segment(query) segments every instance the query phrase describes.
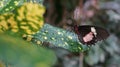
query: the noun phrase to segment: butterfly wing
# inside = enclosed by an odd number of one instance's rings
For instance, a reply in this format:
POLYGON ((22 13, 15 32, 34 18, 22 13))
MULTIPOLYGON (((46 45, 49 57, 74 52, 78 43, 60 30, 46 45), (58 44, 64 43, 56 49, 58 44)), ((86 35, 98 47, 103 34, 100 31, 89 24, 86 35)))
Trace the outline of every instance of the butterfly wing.
POLYGON ((100 41, 106 39, 109 35, 108 31, 106 29, 99 27, 94 27, 96 28, 97 36, 97 40, 100 41))
POLYGON ((89 45, 96 43, 95 39, 96 40, 95 36, 90 42, 85 43, 83 39, 83 37, 89 33, 90 31, 91 33, 91 27, 93 26, 84 25, 82 26, 78 26, 78 32, 79 30, 78 39, 79 39, 81 43, 89 45))
POLYGON ((95 26, 87 25, 81 25, 83 26, 78 26, 78 28, 77 32, 80 32, 76 34, 78 34, 78 39, 84 44, 88 44, 89 45, 94 44, 98 41, 100 41, 106 39, 109 35, 109 33, 107 32, 108 31, 103 28, 95 26), (96 31, 96 38, 94 35, 94 37, 91 41, 86 43, 83 41, 83 37, 90 32, 91 32, 91 28, 94 27, 96 31))
POLYGON ((91 26, 85 26, 87 25, 83 26, 78 26, 78 31, 80 36, 81 35, 83 37, 90 32, 91 32, 91 26))

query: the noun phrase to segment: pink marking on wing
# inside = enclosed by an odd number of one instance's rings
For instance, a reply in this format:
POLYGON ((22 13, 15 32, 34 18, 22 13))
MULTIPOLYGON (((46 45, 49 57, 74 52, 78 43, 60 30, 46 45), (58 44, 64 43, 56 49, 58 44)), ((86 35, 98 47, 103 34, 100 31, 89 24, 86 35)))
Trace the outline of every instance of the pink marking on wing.
POLYGON ((94 38, 93 33, 94 32, 89 32, 88 34, 83 37, 83 41, 85 42, 89 42, 94 38))

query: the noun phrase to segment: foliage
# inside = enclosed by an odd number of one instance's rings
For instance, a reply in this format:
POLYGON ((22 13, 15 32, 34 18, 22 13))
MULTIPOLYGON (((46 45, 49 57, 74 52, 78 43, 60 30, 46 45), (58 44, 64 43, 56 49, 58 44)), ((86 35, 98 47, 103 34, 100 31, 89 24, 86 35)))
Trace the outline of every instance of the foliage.
MULTIPOLYGON (((36 43, 37 44, 44 46, 44 42, 50 43, 46 46, 55 47, 60 47, 68 50, 72 52, 80 52, 84 54, 84 56, 80 55, 80 60, 83 59, 81 64, 79 65, 86 64, 83 66, 88 67, 99 67, 97 66, 106 67, 112 67, 114 66, 119 67, 120 59, 120 51, 119 47, 120 47, 119 43, 120 35, 120 13, 119 6, 120 8, 119 1, 117 0, 107 0, 74 0, 76 1, 70 0, 21 0, 8 0, 1 0, 0 7, 0 32, 1 32, 5 33, 3 34, 5 35, 0 35, 3 38, 0 38, 0 44, 3 43, 8 45, 0 45, 1 46, 5 49, 0 49, 1 52, 0 56, 6 57, 1 59, 0 66, 8 65, 14 65, 15 60, 17 60, 23 61, 22 59, 18 58, 16 59, 16 54, 12 53, 17 52, 20 56, 17 57, 24 56, 28 56, 28 58, 32 56, 34 56, 27 50, 32 50, 30 49, 25 49, 26 46, 18 45, 17 42, 21 44, 22 44, 21 39, 20 42, 16 40, 20 38, 16 38, 15 35, 11 35, 15 37, 12 37, 4 34, 13 34, 13 32, 20 32, 16 34, 29 34, 37 33, 27 39, 29 40, 28 41, 32 40, 31 41, 36 43), (102 42, 103 43, 97 43, 96 45, 89 48, 89 47, 84 45, 79 42, 78 41, 77 36, 75 33, 61 29, 61 28, 68 29, 70 29, 75 23, 80 24, 91 24, 104 27, 105 28, 109 31, 111 35, 110 36, 107 40, 102 42), (42 8, 39 4, 40 10, 37 6, 37 10, 29 4, 29 6, 30 7, 25 6, 28 5, 28 4, 22 4, 25 2, 29 2, 42 4, 46 7, 46 11, 44 15, 45 17, 42 16, 45 10, 45 9, 42 5, 42 8), (15 59, 12 57, 12 63, 10 58, 6 59, 9 55, 5 55, 4 51, 8 52, 13 51, 13 52, 9 53, 11 57, 15 55, 15 59), (11 48, 14 47, 18 48, 19 50, 15 49, 18 51, 14 51, 12 50, 16 48, 11 48), (8 42, 12 43, 13 42, 14 45, 9 45, 8 42), (45 20, 46 24, 43 24, 43 20, 45 20), (33 9, 34 10, 28 9, 32 7, 33 9), (72 20, 73 19, 77 22, 73 22, 72 20), (8 23, 12 24, 10 25, 10 27, 8 23), (8 48, 8 50, 4 50, 7 48, 8 48), (11 62, 9 64, 8 60, 9 61, 11 62), (17 30, 19 27, 19 31, 17 30), (15 42, 13 40, 17 41, 15 42), (18 47, 22 47, 22 48, 20 48, 18 47), (23 50, 19 51, 21 49, 23 50), (36 24, 33 23, 38 23, 36 24), (11 46, 9 47, 6 46, 11 46)), ((72 63, 76 61, 76 64, 78 64, 78 57, 73 58, 73 55, 65 53, 67 54, 62 55, 60 55, 66 51, 62 52, 60 52, 55 49, 56 53, 59 52, 58 56, 60 60, 63 64, 63 66, 68 67, 72 66, 72 63), (74 59, 77 58, 77 60, 74 59)), ((29 43, 35 51, 35 53, 38 52, 38 54, 34 54, 37 59, 40 54, 41 57, 41 55, 37 49, 36 45, 31 45, 33 44, 29 43), (36 49, 33 48, 35 47, 36 49)), ((29 61, 26 60, 28 63, 22 63, 18 61, 16 63, 24 65, 24 64, 29 65, 29 63, 34 64, 29 61)), ((43 47, 42 49, 40 46, 38 50, 42 51, 43 47)), ((44 53, 48 53, 43 51, 42 56, 44 53)), ((31 61, 35 59, 30 59, 31 61)), ((78 67, 78 65, 74 66, 78 67)), ((48 55, 44 55, 45 56, 47 56, 48 55)), ((48 59, 53 59, 51 58, 50 58, 48 59)), ((46 60, 45 63, 47 63, 46 60)))
POLYGON ((21 6, 16 8, 15 8, 14 12, 6 13, 1 14, 0 19, 0 67, 5 67, 3 66, 9 67, 7 66, 14 67, 48 67, 52 66, 55 62, 56 58, 54 54, 51 50, 45 48, 39 47, 38 46, 33 44, 34 43, 28 43, 20 39, 23 37, 19 36, 21 37, 17 36, 16 38, 16 35, 21 35, 26 34, 28 35, 33 34, 42 28, 43 22, 43 16, 44 10, 45 10, 43 6, 37 4, 27 3, 26 3, 21 6), (31 9, 32 6, 32 11, 31 9), (54 61, 53 59, 54 57, 54 61), (31 13, 32 12, 34 13, 31 13))
POLYGON ((75 34, 68 31, 66 31, 56 27, 53 27, 47 24, 43 26, 46 26, 44 27, 42 28, 43 25, 43 13, 45 12, 45 8, 41 5, 30 3, 25 3, 21 6, 16 8, 13 12, 14 13, 6 13, 0 16, 1 17, 0 22, 1 20, 0 24, 1 22, 1 32, 3 32, 7 30, 9 30, 13 32, 17 33, 21 35, 25 34, 29 35, 34 34, 39 30, 40 30, 41 27, 42 29, 42 30, 37 34, 36 35, 34 38, 38 38, 41 41, 46 41, 52 44, 53 44, 53 46, 57 47, 61 47, 69 50, 73 52, 80 52, 80 51, 82 52, 89 49, 87 46, 79 44, 79 43, 75 34))
POLYGON ((50 50, 45 48, 39 47, 31 43, 28 43, 22 40, 21 38, 15 37, 10 36, 5 34, 0 34, 0 58, 1 62, 7 66, 14 67, 48 67, 52 66, 55 61, 55 57, 54 53, 50 50))
POLYGON ((17 21, 19 29, 23 31, 24 34, 30 34, 28 35, 32 34, 35 34, 41 27, 42 29, 43 23, 43 15, 45 11, 45 9, 42 5, 30 3, 24 3, 22 6, 17 9, 16 9, 14 13, 15 13, 15 20, 17 21))
POLYGON ((44 42, 48 42, 52 44, 52 46, 56 48, 56 47, 60 47, 68 50, 74 52, 81 52, 85 51, 89 49, 89 47, 84 45, 80 43, 78 39, 76 34, 72 32, 66 31, 62 29, 55 27, 52 26, 48 24, 45 24, 43 27, 37 34, 33 35, 33 36, 36 40, 44 42))
POLYGON ((11 32, 18 33, 19 35, 28 34, 26 35, 34 34, 39 30, 40 30, 41 27, 42 29, 43 23, 43 14, 45 11, 44 7, 41 5, 29 3, 26 3, 22 5, 23 6, 17 7, 14 11, 14 15, 13 13, 9 13, 1 14, 0 19, 0 32, 9 31, 13 31, 11 32))
MULTIPOLYGON (((47 7, 47 11, 45 16, 46 22, 51 24, 52 25, 61 27, 65 29, 69 29, 69 26, 73 26, 75 24, 80 24, 78 25, 86 24, 100 26, 105 28, 109 31, 110 35, 110 37, 106 40, 101 43, 97 43, 95 46, 91 47, 90 46, 90 50, 83 53, 84 55, 84 57, 82 57, 85 65, 83 66, 88 67, 99 67, 97 66, 104 67, 111 67, 115 66, 118 67, 120 66, 119 64, 120 62, 118 60, 120 56, 120 51, 119 47, 120 47, 119 43, 120 37, 120 19, 120 2, 117 0, 76 0, 73 2, 72 2, 73 0, 66 0, 62 1, 62 0, 57 1, 51 0, 45 0, 45 6, 47 7), (74 6, 72 10, 69 9, 69 8, 71 5, 74 6), (68 18, 71 18, 75 20, 77 22, 72 21, 68 18), (68 8, 68 4, 72 4, 69 6, 68 8), (50 5, 49 7, 47 6, 50 5), (75 2, 75 6, 74 4, 75 2), (115 63, 112 63, 113 62, 115 63)), ((61 57, 64 63, 63 65, 67 65, 69 66, 73 65, 67 62, 66 63, 64 62, 68 60, 63 60, 64 58, 63 56, 61 57)), ((70 59, 72 60, 72 58, 67 57, 70 59)), ((81 59, 81 54, 80 57, 81 59)), ((82 62, 81 60, 80 62, 82 62)), ((77 65, 76 67, 78 67, 77 65)))
POLYGON ((0 3, 0 14, 7 12, 13 11, 16 7, 22 3, 23 3, 23 0, 13 0, 15 1, 11 0, 1 0, 0 3))

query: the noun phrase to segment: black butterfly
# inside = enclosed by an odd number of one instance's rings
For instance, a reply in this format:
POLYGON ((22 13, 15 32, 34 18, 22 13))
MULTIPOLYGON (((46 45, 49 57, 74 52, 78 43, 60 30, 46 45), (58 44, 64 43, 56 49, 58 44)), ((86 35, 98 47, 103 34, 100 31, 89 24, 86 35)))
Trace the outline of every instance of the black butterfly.
POLYGON ((75 33, 78 35, 78 38, 81 43, 89 45, 93 45, 99 41, 106 39, 109 35, 108 31, 105 29, 100 27, 89 25, 85 25, 79 26, 75 25, 74 28, 75 33))

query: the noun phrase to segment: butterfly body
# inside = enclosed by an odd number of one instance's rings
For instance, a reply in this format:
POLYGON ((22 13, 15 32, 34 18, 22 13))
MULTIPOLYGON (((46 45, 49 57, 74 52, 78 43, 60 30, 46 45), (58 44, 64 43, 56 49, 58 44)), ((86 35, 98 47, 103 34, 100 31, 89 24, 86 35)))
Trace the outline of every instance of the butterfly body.
POLYGON ((85 25, 79 26, 75 25, 74 28, 75 33, 78 35, 78 38, 81 43, 89 45, 92 45, 98 42, 99 41, 106 39, 109 35, 109 33, 107 32, 108 31, 103 28, 95 26, 89 25, 85 25))

